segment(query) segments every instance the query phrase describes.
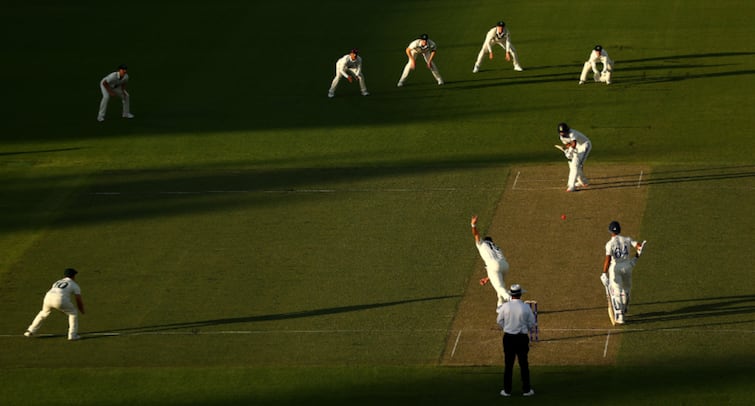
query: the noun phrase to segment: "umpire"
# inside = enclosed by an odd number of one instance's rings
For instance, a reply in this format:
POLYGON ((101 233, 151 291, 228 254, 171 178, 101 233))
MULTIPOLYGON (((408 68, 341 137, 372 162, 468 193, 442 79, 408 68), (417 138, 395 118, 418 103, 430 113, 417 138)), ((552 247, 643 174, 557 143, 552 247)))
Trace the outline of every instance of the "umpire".
POLYGON ((518 358, 521 374, 523 396, 534 396, 534 391, 530 384, 530 377, 528 361, 529 341, 529 333, 536 325, 535 317, 529 305, 521 301, 521 296, 524 291, 519 284, 512 284, 510 290, 511 300, 503 304, 497 316, 497 323, 503 330, 503 348, 505 364, 504 377, 504 389, 500 392, 501 396, 508 397, 512 394, 512 379, 514 362, 518 358))

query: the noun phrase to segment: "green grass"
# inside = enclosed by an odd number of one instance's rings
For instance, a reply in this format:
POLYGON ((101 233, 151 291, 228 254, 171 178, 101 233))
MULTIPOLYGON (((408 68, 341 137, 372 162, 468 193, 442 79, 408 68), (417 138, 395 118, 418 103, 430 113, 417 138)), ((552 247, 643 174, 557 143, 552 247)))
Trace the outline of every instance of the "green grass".
MULTIPOLYGON (((489 222, 512 165, 552 163, 559 158, 551 152, 556 124, 564 120, 593 138, 592 162, 649 164, 654 167, 641 235, 653 242, 635 276, 634 331, 624 334, 617 367, 534 367, 536 403, 654 404, 751 403, 753 299, 750 273, 754 170, 751 103, 755 82, 755 50, 751 47, 753 5, 742 1, 634 2, 517 2, 469 1, 319 2, 131 2, 126 6, 90 1, 38 2, 3 5, 8 46, 4 66, 4 119, 0 124, 0 277, 8 310, 0 325, 0 368, 5 404, 270 404, 289 403, 382 404, 399 400, 414 404, 498 401, 501 367, 438 368, 451 319, 476 260, 468 235, 468 216, 476 213, 489 222), (67 266, 77 266, 88 311, 80 323, 87 339, 71 345, 59 337, 25 340, 19 335, 33 317, 49 284, 67 266), (122 62, 130 64, 133 121, 117 120, 120 105, 112 100, 105 124, 94 121, 99 98, 96 81, 122 62), (499 54, 476 75, 470 73, 486 28, 502 18, 508 23, 526 72, 513 72, 499 54), (438 89, 427 70, 417 69, 402 90, 394 87, 405 62, 403 47, 423 31, 439 44, 438 64, 447 84, 438 89), (361 48, 371 96, 364 98, 344 82, 333 100, 326 98, 335 60, 353 46, 361 48), (616 61, 615 84, 576 86, 581 65, 594 43, 601 42, 616 61)), ((63 318, 54 314, 42 331, 60 335, 65 329, 63 318)))

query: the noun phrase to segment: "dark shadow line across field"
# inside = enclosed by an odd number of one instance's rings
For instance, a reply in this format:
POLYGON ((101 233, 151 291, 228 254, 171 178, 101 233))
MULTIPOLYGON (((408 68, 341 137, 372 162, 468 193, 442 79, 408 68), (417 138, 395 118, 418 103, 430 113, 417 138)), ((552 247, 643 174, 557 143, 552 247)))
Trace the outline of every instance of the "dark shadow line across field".
POLYGON ((712 182, 724 180, 751 178, 755 178, 755 171, 743 171, 739 172, 732 172, 679 176, 656 176, 660 173, 654 172, 649 174, 644 178, 640 180, 640 174, 635 174, 633 179, 624 176, 620 179, 613 181, 604 182, 608 177, 603 178, 596 178, 589 188, 583 189, 585 191, 605 189, 611 189, 655 185, 672 184, 698 182, 712 182), (600 183, 594 181, 600 179, 600 183))
POLYGON ((200 328, 224 325, 286 320, 354 312, 430 301, 434 301, 458 298, 460 295, 448 295, 431 297, 393 301, 389 302, 342 306, 301 311, 271 314, 204 320, 135 327, 89 332, 86 334, 99 334, 103 335, 112 334, 124 335, 188 329, 196 333, 200 328))
POLYGON ((20 155, 37 154, 48 153, 63 152, 74 151, 84 149, 81 147, 72 147, 68 148, 63 148, 40 150, 18 151, 0 152, 0 156, 9 156, 20 155))

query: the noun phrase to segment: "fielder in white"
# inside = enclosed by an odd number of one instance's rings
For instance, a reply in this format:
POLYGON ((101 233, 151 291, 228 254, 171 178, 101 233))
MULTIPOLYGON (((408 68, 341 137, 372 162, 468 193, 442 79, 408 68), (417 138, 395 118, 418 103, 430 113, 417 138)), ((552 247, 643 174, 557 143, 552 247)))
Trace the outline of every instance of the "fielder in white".
POLYGON ((84 314, 84 306, 79 285, 74 281, 75 277, 78 272, 73 268, 69 268, 64 271, 64 278, 55 282, 45 296, 43 302, 43 307, 24 334, 27 338, 35 335, 41 326, 44 320, 51 314, 52 310, 57 310, 67 315, 69 320, 68 339, 72 341, 80 338, 78 334, 78 323, 79 313, 84 314), (75 299, 75 305, 71 300, 75 299))
POLYGON ((523 70, 519 62, 517 53, 510 40, 510 34, 503 21, 499 21, 496 26, 495 26, 489 30, 486 36, 473 69, 473 73, 478 73, 486 53, 491 61, 494 57, 493 50, 493 45, 499 45, 506 51, 505 60, 513 62, 514 70, 519 71, 523 70))
POLYGON ((579 83, 580 85, 586 82, 588 73, 592 71, 594 75, 594 82, 602 82, 607 84, 611 84, 611 80, 614 62, 608 55, 607 51, 600 45, 596 45, 589 55, 588 59, 584 64, 579 83), (598 63, 602 64, 602 69, 598 70, 598 63))
POLYGON ((511 300, 511 296, 505 286, 505 277, 509 269, 509 265, 501 250, 493 241, 491 237, 487 236, 481 239, 476 226, 478 220, 478 216, 473 216, 471 220, 471 227, 477 249, 485 264, 487 277, 480 279, 480 285, 486 285, 489 281, 497 293, 497 304, 496 311, 498 311, 505 302, 511 300))
POLYGON ((418 39, 411 42, 407 47, 405 51, 408 58, 408 61, 404 68, 403 73, 397 85, 398 87, 402 87, 410 72, 415 69, 416 64, 415 61, 416 56, 420 54, 424 57, 426 64, 439 85, 443 85, 444 82, 434 61, 437 49, 437 45, 431 40, 429 38, 427 34, 421 34, 418 39))
POLYGON ((610 240, 606 243, 605 250, 606 255, 601 276, 601 281, 608 289, 615 316, 615 320, 617 324, 624 324, 624 317, 628 310, 632 285, 632 271, 646 244, 646 240, 641 243, 635 241, 630 237, 621 236, 621 227, 618 221, 612 221, 609 225, 608 229, 612 236, 610 240), (636 248, 636 255, 630 256, 630 246, 636 248))
POLYGON ((357 54, 359 53, 358 49, 352 49, 349 54, 347 54, 342 57, 336 62, 335 71, 335 75, 328 93, 328 98, 333 98, 335 94, 335 91, 341 78, 346 78, 351 84, 355 77, 358 81, 361 89, 361 93, 364 97, 369 95, 362 70, 362 58, 357 54))
POLYGON ((118 95, 122 101, 122 118, 133 119, 134 115, 130 113, 130 96, 126 89, 126 87, 129 77, 127 73, 128 69, 126 65, 119 65, 117 71, 109 74, 100 81, 100 89, 102 94, 97 121, 101 122, 104 121, 110 97, 118 95))
POLYGON ((583 172, 583 165, 589 155, 591 148, 591 141, 582 133, 569 127, 567 123, 561 122, 558 126, 559 137, 563 145, 562 149, 566 157, 569 161, 569 174, 566 192, 573 192, 579 187, 588 187, 589 183, 583 172))

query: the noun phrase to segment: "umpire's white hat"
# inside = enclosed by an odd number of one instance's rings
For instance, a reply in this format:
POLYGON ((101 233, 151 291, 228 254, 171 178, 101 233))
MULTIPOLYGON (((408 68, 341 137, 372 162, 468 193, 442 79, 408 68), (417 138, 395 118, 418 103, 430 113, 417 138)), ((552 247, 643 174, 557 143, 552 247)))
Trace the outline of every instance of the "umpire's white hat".
POLYGON ((520 285, 518 284, 512 284, 508 293, 513 296, 521 296, 521 294, 526 292, 526 290, 522 289, 520 285))

